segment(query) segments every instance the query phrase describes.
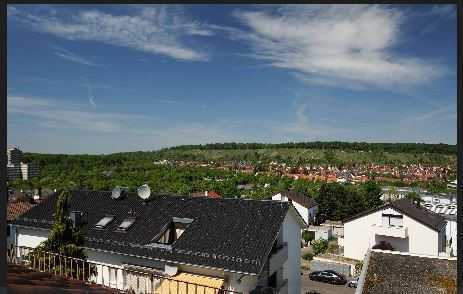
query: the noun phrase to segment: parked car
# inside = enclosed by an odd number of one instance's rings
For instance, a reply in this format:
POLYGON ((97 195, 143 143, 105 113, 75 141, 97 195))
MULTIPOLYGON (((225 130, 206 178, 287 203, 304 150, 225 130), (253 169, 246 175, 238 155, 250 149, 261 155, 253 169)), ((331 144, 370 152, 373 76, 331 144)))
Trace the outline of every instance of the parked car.
POLYGON ((326 270, 322 271, 317 271, 310 273, 309 277, 311 281, 312 280, 322 282, 339 285, 345 285, 347 282, 346 278, 343 275, 336 272, 332 270, 326 270))
POLYGON ((357 279, 349 281, 347 284, 347 287, 352 288, 357 288, 358 284, 358 277, 357 279))

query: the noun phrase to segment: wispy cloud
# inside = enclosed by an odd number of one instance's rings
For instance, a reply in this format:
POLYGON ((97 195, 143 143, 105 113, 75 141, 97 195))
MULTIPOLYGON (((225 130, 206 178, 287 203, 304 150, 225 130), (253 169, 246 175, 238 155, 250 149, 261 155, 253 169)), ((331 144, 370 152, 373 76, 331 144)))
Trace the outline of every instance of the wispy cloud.
POLYGON ((178 6, 174 9, 167 6, 157 6, 144 7, 131 14, 117 15, 95 10, 82 10, 72 15, 49 13, 35 14, 15 9, 16 20, 28 23, 32 29, 47 33, 70 40, 90 40, 150 53, 167 56, 178 60, 203 61, 208 60, 208 55, 185 45, 182 39, 185 37, 200 36, 204 37, 213 35, 213 31, 196 21, 190 20, 178 6))
POLYGON ((88 98, 90 105, 95 106, 96 106, 95 101, 94 103, 93 89, 91 85, 89 84, 91 83, 87 83, 86 88, 87 86, 88 94, 88 98))
POLYGON ((444 119, 447 120, 447 119, 456 120, 457 117, 456 104, 452 105, 449 105, 441 107, 428 111, 419 113, 415 115, 412 115, 405 120, 408 121, 413 121, 417 122, 426 120, 433 121, 444 119))
POLYGON ((53 54, 65 60, 84 65, 91 66, 96 66, 97 64, 89 60, 70 51, 66 49, 62 48, 54 47, 55 50, 53 54))
POLYGON ((98 112, 78 109, 75 104, 65 103, 55 99, 39 98, 35 97, 13 96, 8 95, 8 113, 13 115, 13 113, 25 116, 37 120, 37 124, 43 127, 64 128, 71 128, 86 130, 94 132, 107 132, 111 133, 115 132, 126 131, 141 121, 139 120, 150 120, 154 118, 143 115, 106 112, 98 112))
POLYGON ((355 85, 358 89, 371 86, 384 87, 407 86, 425 82, 441 76, 445 71, 443 67, 430 61, 417 58, 397 55, 392 49, 400 38, 400 29, 404 22, 404 13, 389 6, 365 5, 288 5, 272 11, 236 11, 235 16, 250 29, 250 31, 231 34, 232 38, 247 42, 253 50, 252 57, 269 62, 273 67, 286 69, 296 72, 306 81, 327 86, 342 87, 355 85))

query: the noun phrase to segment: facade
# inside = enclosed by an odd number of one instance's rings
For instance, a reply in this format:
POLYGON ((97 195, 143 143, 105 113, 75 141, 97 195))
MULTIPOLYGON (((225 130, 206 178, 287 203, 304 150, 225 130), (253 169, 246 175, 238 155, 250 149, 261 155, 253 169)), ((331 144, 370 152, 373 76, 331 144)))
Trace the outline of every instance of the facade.
MULTIPOLYGON (((115 273, 130 268, 135 268, 171 276, 175 278, 186 274, 221 281, 222 289, 247 293, 258 287, 270 287, 281 293, 300 293, 300 231, 305 223, 291 204, 278 202, 235 199, 212 199, 204 197, 176 197, 158 196, 145 202, 135 194, 129 193, 116 199, 111 198, 111 192, 85 191, 73 191, 70 201, 70 210, 75 212, 81 217, 73 218, 87 224, 85 231, 85 246, 89 261, 104 265, 111 266, 112 270, 98 270, 97 281, 106 281, 112 287, 123 289, 133 288, 138 293, 150 292, 155 285, 150 281, 141 281, 141 276, 125 276, 115 273)), ((53 194, 13 222, 14 238, 15 245, 34 248, 48 236, 53 220, 53 204, 57 198, 57 194, 53 194)))
POLYGON ((32 163, 22 163, 23 156, 23 152, 16 148, 8 148, 7 153, 7 180, 13 180, 20 179, 27 180, 31 178, 35 177, 39 175, 39 168, 36 164, 32 163))
POLYGON ((363 263, 362 271, 359 278, 358 286, 355 293, 360 294, 392 293, 397 294, 420 294, 457 293, 457 258, 433 257, 400 252, 390 252, 379 250, 371 250, 367 254, 363 263))
POLYGON ((284 191, 272 196, 272 200, 281 201, 285 202, 290 201, 296 209, 303 219, 308 225, 313 224, 315 221, 316 216, 318 212, 318 205, 315 200, 301 193, 294 191, 290 190, 288 191, 284 191))
POLYGON ((10 180, 22 179, 22 171, 20 166, 18 165, 7 165, 7 179, 10 180))
POLYGON ((36 177, 39 175, 39 170, 37 165, 33 163, 21 163, 20 166, 22 179, 25 180, 27 180, 31 178, 36 177))
POLYGON ((362 260, 369 249, 376 245, 385 243, 391 245, 394 251, 408 252, 418 254, 434 256, 444 255, 446 251, 446 220, 441 216, 416 205, 406 198, 403 198, 368 211, 363 212, 344 221, 344 256, 353 259, 362 260))
POLYGON ((23 153, 17 148, 8 148, 7 151, 7 165, 19 165, 21 162, 23 157, 23 153))

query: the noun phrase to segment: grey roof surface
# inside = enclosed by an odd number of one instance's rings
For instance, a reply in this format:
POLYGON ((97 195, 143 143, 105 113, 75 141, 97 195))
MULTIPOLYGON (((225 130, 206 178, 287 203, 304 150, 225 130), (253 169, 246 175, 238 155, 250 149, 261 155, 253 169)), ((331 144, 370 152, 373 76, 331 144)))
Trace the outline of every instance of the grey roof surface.
POLYGON ((392 208, 404 214, 426 226, 436 231, 440 231, 446 223, 446 219, 442 216, 427 209, 423 207, 419 207, 410 200, 406 198, 403 198, 369 210, 367 210, 362 212, 344 220, 344 223, 351 221, 369 214, 386 208, 392 208))
POLYGON ((314 200, 314 199, 307 196, 302 193, 296 191, 290 190, 286 190, 281 192, 280 191, 281 195, 285 196, 293 201, 294 201, 307 208, 311 208, 319 204, 314 200))
MULTIPOLYGON (((278 234, 290 204, 286 202, 263 201, 236 199, 211 199, 203 197, 191 197, 159 196, 145 203, 134 193, 130 193, 125 197, 116 200, 111 198, 111 192, 87 191, 73 191, 70 201, 70 211, 77 210, 84 212, 88 221, 88 228, 85 229, 86 247, 156 259, 177 263, 185 263, 253 274, 259 274, 278 234), (146 247, 152 240, 173 217, 190 218, 194 220, 170 249, 146 247), (130 210, 136 217, 136 222, 125 232, 114 231, 129 214, 130 210), (114 220, 103 229, 94 228, 95 224, 107 214, 115 215, 114 220)), ((13 224, 44 228, 51 228, 57 195, 54 194, 15 220, 13 224)))
POLYGON ((396 254, 372 251, 368 264, 362 294, 392 293, 397 294, 421 294, 425 293, 430 294, 453 293, 457 293, 456 283, 457 271, 457 260, 453 260, 396 254))

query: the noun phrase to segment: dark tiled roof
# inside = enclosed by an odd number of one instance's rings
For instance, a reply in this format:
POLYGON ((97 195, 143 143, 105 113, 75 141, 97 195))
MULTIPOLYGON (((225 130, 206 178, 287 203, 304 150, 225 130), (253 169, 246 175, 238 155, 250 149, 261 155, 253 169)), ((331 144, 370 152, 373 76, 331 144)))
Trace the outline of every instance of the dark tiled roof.
POLYGON ((368 262, 362 294, 390 293, 399 294, 420 294, 425 293, 429 294, 440 293, 457 293, 456 283, 457 271, 457 263, 456 259, 449 260, 445 259, 386 253, 372 251, 368 262))
POLYGON ((285 196, 293 201, 298 203, 303 206, 307 208, 311 208, 317 205, 318 205, 316 201, 314 199, 296 191, 291 190, 287 190, 282 192, 281 191, 281 195, 285 196))
POLYGON ((426 226, 436 231, 440 231, 446 223, 445 217, 426 209, 423 207, 419 207, 410 200, 406 198, 402 198, 393 202, 383 205, 379 207, 367 210, 348 218, 343 221, 345 223, 359 218, 369 214, 389 207, 394 209, 404 214, 426 226))
MULTIPOLYGON (((170 262, 185 263, 224 269, 232 271, 259 274, 276 238, 289 207, 289 203, 282 202, 233 199, 211 199, 204 197, 175 197, 159 196, 144 204, 135 193, 130 193, 124 198, 116 200, 111 198, 111 192, 81 191, 73 191, 70 203, 70 210, 78 210, 86 213, 89 226, 86 232, 86 247, 164 260, 170 262), (173 217, 190 218, 194 220, 176 242, 172 245, 172 249, 151 248, 144 246, 152 240, 173 217), (132 210, 137 219, 127 232, 115 232, 116 228, 128 214, 132 210), (94 228, 95 224, 106 214, 116 215, 114 219, 104 230, 94 228)), ((16 220, 14 224, 45 228, 50 228, 52 223, 54 207, 57 198, 56 194, 51 196, 16 220)))

